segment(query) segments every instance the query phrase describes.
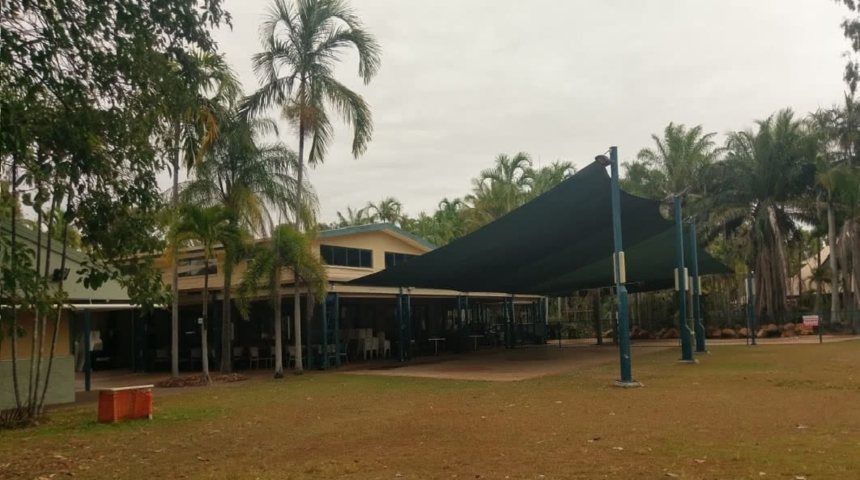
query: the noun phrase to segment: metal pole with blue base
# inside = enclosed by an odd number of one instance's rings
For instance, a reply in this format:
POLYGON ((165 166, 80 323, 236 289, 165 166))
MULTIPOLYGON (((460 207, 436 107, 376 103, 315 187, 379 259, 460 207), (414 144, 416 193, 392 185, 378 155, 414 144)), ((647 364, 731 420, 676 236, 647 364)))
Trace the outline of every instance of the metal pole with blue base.
POLYGON ((396 297, 396 315, 398 326, 398 354, 400 362, 405 362, 407 359, 406 332, 406 324, 405 313, 403 307, 403 288, 401 287, 397 296, 396 297))
POLYGON ((684 251, 683 232, 682 209, 682 201, 680 195, 674 195, 674 213, 676 236, 676 268, 675 272, 676 286, 678 293, 678 310, 679 330, 681 339, 682 355, 680 362, 685 363, 695 363, 692 350, 692 341, 689 328, 687 321, 687 290, 686 288, 687 276, 686 268, 684 266, 684 251))
MULTIPOLYGON (((611 202, 614 251, 613 255, 615 288, 617 293, 618 311, 617 336, 619 345, 620 369, 620 378, 615 384, 621 387, 639 387, 643 385, 633 380, 632 375, 628 303, 628 294, 625 284, 626 278, 621 225, 619 171, 617 147, 613 146, 609 150, 610 156, 609 161, 611 172, 611 202)), ((605 161, 605 156, 600 156, 598 160, 605 161)))
POLYGON ((698 249, 696 229, 695 221, 691 221, 689 229, 691 256, 692 286, 692 303, 696 345, 696 353, 707 353, 705 329, 701 309, 701 283, 698 268, 698 257, 697 253, 698 249))

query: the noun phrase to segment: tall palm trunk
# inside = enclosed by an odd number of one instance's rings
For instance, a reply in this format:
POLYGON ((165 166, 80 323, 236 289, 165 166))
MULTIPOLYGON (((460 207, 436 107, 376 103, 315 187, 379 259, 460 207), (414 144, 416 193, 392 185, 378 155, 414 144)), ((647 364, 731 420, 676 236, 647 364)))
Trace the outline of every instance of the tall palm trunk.
POLYGON ((274 318, 275 356, 275 367, 274 378, 283 378, 283 363, 282 318, 282 305, 281 284, 281 268, 277 266, 274 276, 274 301, 273 308, 274 318))
MULTIPOLYGON (((176 378, 179 374, 179 315, 178 260, 177 256, 178 252, 178 248, 174 245, 172 254, 171 279, 172 302, 171 321, 171 375, 176 378)), ((172 218, 175 224, 179 203, 179 183, 178 178, 180 150, 179 146, 180 136, 180 131, 178 123, 174 127, 174 149, 172 162, 173 174, 172 207, 173 211, 172 218)))
POLYGON ((210 378, 208 350, 208 317, 209 295, 209 255, 207 255, 204 266, 204 280, 203 297, 202 316, 200 329, 201 339, 201 360, 202 374, 204 383, 208 385, 210 382, 210 378))
POLYGON ((855 219, 851 219, 851 240, 853 248, 852 259, 852 274, 849 280, 852 293, 851 314, 853 330, 855 334, 860 333, 860 318, 855 311, 857 306, 860 305, 860 286, 857 282, 857 277, 860 272, 860 238, 858 238, 858 221, 855 219))
POLYGON ((820 240, 816 237, 817 260, 816 273, 816 291, 815 310, 816 314, 821 315, 822 287, 820 273, 821 266, 822 262, 821 257, 821 249, 820 240))
POLYGON ((227 258, 230 255, 225 251, 224 270, 224 280, 222 310, 221 360, 221 373, 230 373, 232 370, 232 335, 231 312, 231 296, 232 270, 233 268, 231 259, 227 258))
MULTIPOLYGON (((295 366, 295 373, 303 373, 303 363, 302 358, 303 354, 301 346, 302 331, 301 324, 301 297, 298 270, 294 270, 294 316, 293 320, 294 324, 293 332, 294 336, 294 344, 296 353, 295 366)), ((301 223, 301 219, 303 212, 303 203, 304 147, 305 134, 304 119, 299 118, 299 137, 298 156, 297 179, 298 184, 297 189, 297 203, 295 219, 295 227, 298 232, 302 232, 301 223)))
POLYGON ((831 313, 830 324, 838 323, 839 319, 839 278, 837 266, 836 251, 836 227, 834 207, 831 200, 828 204, 827 216, 828 224, 829 259, 831 271, 831 313))

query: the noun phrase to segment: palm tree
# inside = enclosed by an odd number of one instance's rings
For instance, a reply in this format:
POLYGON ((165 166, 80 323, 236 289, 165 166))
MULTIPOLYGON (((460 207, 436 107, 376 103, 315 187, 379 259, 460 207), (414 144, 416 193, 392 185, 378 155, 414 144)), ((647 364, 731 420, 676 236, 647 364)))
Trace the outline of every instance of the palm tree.
POLYGON ((254 251, 245 274, 239 296, 240 311, 247 317, 249 298, 255 294, 261 281, 265 281, 268 285, 274 313, 275 365, 275 378, 283 378, 282 312, 281 279, 284 268, 293 271, 316 297, 323 298, 326 291, 326 281, 325 268, 317 255, 312 252, 310 235, 301 233, 289 225, 284 224, 275 227, 272 233, 270 246, 259 245, 254 251))
POLYGON ((402 212, 402 203, 393 197, 387 197, 377 203, 369 202, 365 209, 370 215, 372 220, 396 224, 400 223, 403 217, 402 212))
MULTIPOLYGON (((199 165, 195 172, 195 178, 184 189, 187 201, 208 205, 221 205, 227 213, 229 226, 236 231, 247 232, 252 235, 264 235, 273 223, 268 210, 273 209, 286 216, 307 224, 313 224, 316 207, 316 197, 308 186, 304 185, 305 195, 299 199, 299 182, 294 175, 297 160, 293 152, 280 144, 261 144, 258 138, 263 134, 274 131, 274 124, 269 121, 248 120, 234 114, 227 123, 222 124, 221 133, 206 154, 206 160, 199 165)), ((231 317, 232 275, 235 264, 241 259, 247 243, 240 240, 244 237, 238 234, 233 241, 224 243, 223 273, 224 277, 222 319, 221 372, 231 372, 230 337, 231 317)))
POLYGON ((817 152, 817 142, 794 117, 791 109, 787 109, 757 123, 757 129, 730 133, 726 147, 726 160, 712 165, 706 178, 709 193, 703 210, 709 212, 708 227, 741 237, 749 247, 747 265, 756 272, 756 309, 760 319, 782 319, 785 313, 786 281, 786 261, 784 249, 785 242, 798 236, 798 222, 809 220, 798 200, 809 193, 814 182, 814 162, 817 152))
POLYGON ((210 384, 208 336, 208 322, 210 259, 214 257, 215 245, 219 243, 223 245, 236 244, 238 233, 231 224, 228 213, 221 204, 208 207, 202 207, 195 205, 183 205, 180 210, 179 220, 173 227, 171 234, 171 243, 174 247, 173 251, 183 245, 195 244, 200 246, 204 260, 204 273, 203 300, 200 331, 201 339, 201 362, 203 379, 205 384, 210 384))
MULTIPOLYGON (((689 129, 682 124, 670 123, 664 130, 662 138, 652 134, 654 147, 641 149, 637 155, 637 160, 653 171, 648 175, 644 175, 656 195, 664 198, 669 195, 680 193, 688 189, 696 193, 702 193, 702 172, 716 160, 720 150, 716 148, 713 139, 715 133, 703 133, 703 127, 699 125, 689 129)), ((631 168, 636 168, 628 166, 628 175, 631 168)))
POLYGON ((624 162, 625 171, 624 176, 620 181, 620 186, 622 190, 631 194, 650 199, 661 200, 666 198, 665 189, 665 179, 663 173, 656 169, 651 167, 647 162, 642 161, 624 162))
MULTIPOLYGON (((845 94, 843 106, 816 112, 810 116, 810 124, 822 134, 823 153, 819 168, 818 183, 827 202, 827 217, 828 239, 831 251, 830 257, 831 279, 831 322, 839 322, 839 292, 841 283, 847 293, 853 289, 853 299, 846 299, 847 306, 853 307, 860 302, 860 291, 854 288, 860 278, 860 227, 857 214, 860 198, 857 154, 860 154, 860 106, 851 95, 845 94)), ((860 332, 860 319, 855 319, 854 330, 860 332)))
POLYGON ((530 171, 528 176, 532 179, 531 189, 529 193, 529 198, 534 198, 547 192, 552 189, 575 173, 575 169, 570 162, 555 161, 549 165, 538 169, 534 169, 530 171))
MULTIPOLYGON (((369 107, 363 98, 335 79, 334 68, 346 48, 354 48, 358 55, 358 75, 366 85, 376 73, 380 65, 380 49, 374 38, 365 30, 360 20, 343 0, 274 0, 261 27, 264 51, 252 56, 253 67, 263 86, 244 101, 242 111, 247 115, 255 115, 272 107, 279 107, 287 120, 298 130, 298 204, 303 203, 305 141, 309 136, 311 143, 307 161, 312 166, 322 163, 333 134, 333 127, 327 111, 333 108, 353 130, 352 153, 356 158, 365 151, 372 134, 372 117, 369 107)), ((300 293, 297 285, 294 296, 295 306, 294 316, 297 352, 301 349, 300 293)), ((296 365, 297 373, 303 370, 300 353, 296 365)), ((303 226, 297 221, 294 226, 301 231, 303 226)))
POLYGON ((337 213, 338 220, 335 225, 339 228, 353 226, 364 225, 373 222, 372 218, 367 213, 367 209, 365 208, 354 209, 348 206, 345 214, 339 211, 337 213))
MULTIPOLYGON (((220 118, 238 96, 241 89, 237 77, 221 55, 209 52, 197 52, 181 64, 174 65, 165 88, 165 94, 171 97, 166 115, 166 142, 171 154, 171 167, 173 183, 171 205, 173 211, 172 222, 177 221, 179 206, 179 173, 180 165, 184 166, 187 172, 198 163, 205 151, 218 135, 220 118)), ((179 330, 178 283, 178 265, 174 262, 171 269, 172 307, 171 334, 171 370, 173 376, 178 376, 179 362, 178 342, 179 330)), ((171 256, 177 257, 175 250, 171 256)))
POLYGON ((483 170, 478 178, 472 180, 473 190, 472 194, 466 196, 466 201, 471 204, 468 216, 468 222, 470 229, 474 230, 504 215, 523 204, 532 186, 532 163, 529 155, 523 152, 519 152, 512 157, 505 154, 498 155, 493 168, 483 170))
POLYGON ((439 202, 437 210, 432 217, 435 224, 435 231, 432 236, 427 239, 437 245, 444 245, 461 236, 466 234, 464 216, 464 212, 468 206, 459 198, 455 198, 451 200, 444 198, 439 202))

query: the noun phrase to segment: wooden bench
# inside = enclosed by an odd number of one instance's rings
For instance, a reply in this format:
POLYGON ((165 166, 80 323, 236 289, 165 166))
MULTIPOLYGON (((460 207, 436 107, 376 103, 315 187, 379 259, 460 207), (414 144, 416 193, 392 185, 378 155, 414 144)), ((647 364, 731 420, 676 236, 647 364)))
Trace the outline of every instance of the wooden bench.
POLYGON ((102 423, 112 423, 126 420, 143 418, 152 419, 153 410, 152 405, 152 390, 154 385, 144 385, 99 389, 98 421, 102 423))

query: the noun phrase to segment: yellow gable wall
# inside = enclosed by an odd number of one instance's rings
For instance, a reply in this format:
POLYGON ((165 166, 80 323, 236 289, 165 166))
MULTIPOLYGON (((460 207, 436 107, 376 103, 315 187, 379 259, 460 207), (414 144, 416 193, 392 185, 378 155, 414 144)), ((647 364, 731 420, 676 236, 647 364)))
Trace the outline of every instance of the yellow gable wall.
MULTIPOLYGON (((368 249, 373 251, 373 268, 338 267, 338 270, 344 270, 356 272, 349 278, 351 279, 385 269, 385 252, 391 252, 418 255, 425 253, 430 250, 412 244, 383 231, 376 231, 328 238, 321 238, 315 241, 315 251, 319 255, 319 245, 328 245, 353 248, 368 249)), ((329 267, 330 270, 335 267, 329 267)))
MULTIPOLYGON (((16 348, 18 359, 29 359, 31 355, 32 339, 32 335, 34 328, 34 318, 32 314, 28 313, 19 313, 18 324, 22 331, 23 335, 17 338, 16 348)), ((57 339, 55 354, 58 357, 70 354, 69 323, 69 313, 63 312, 57 339)), ((46 335, 44 338, 44 355, 43 360, 48 358, 53 334, 56 317, 52 316, 46 321, 46 335)), ((11 347, 11 338, 5 335, 0 342, 0 360, 8 360, 12 358, 11 347)))
MULTIPOLYGON (((391 252, 418 255, 425 253, 431 249, 384 231, 371 231, 316 239, 313 243, 313 252, 319 256, 319 245, 328 245, 372 250, 373 268, 365 268, 334 266, 327 266, 327 273, 330 281, 339 282, 351 280, 381 270, 385 269, 385 252, 391 252)), ((179 277, 179 290, 199 290, 203 288, 204 276, 179 277)), ((222 256, 220 251, 215 253, 219 264, 218 273, 209 276, 209 290, 220 290, 224 285, 223 271, 221 267, 222 256)), ((167 258, 161 257, 156 262, 156 266, 162 269, 162 279, 165 285, 169 285, 171 281, 170 263, 167 258)), ((234 267, 232 285, 239 285, 246 268, 246 263, 242 262, 234 267)), ((282 275, 282 281, 289 284, 294 280, 291 272, 284 271, 282 275)), ((180 253, 178 258, 201 257, 200 253, 192 251, 188 253, 180 253)))

